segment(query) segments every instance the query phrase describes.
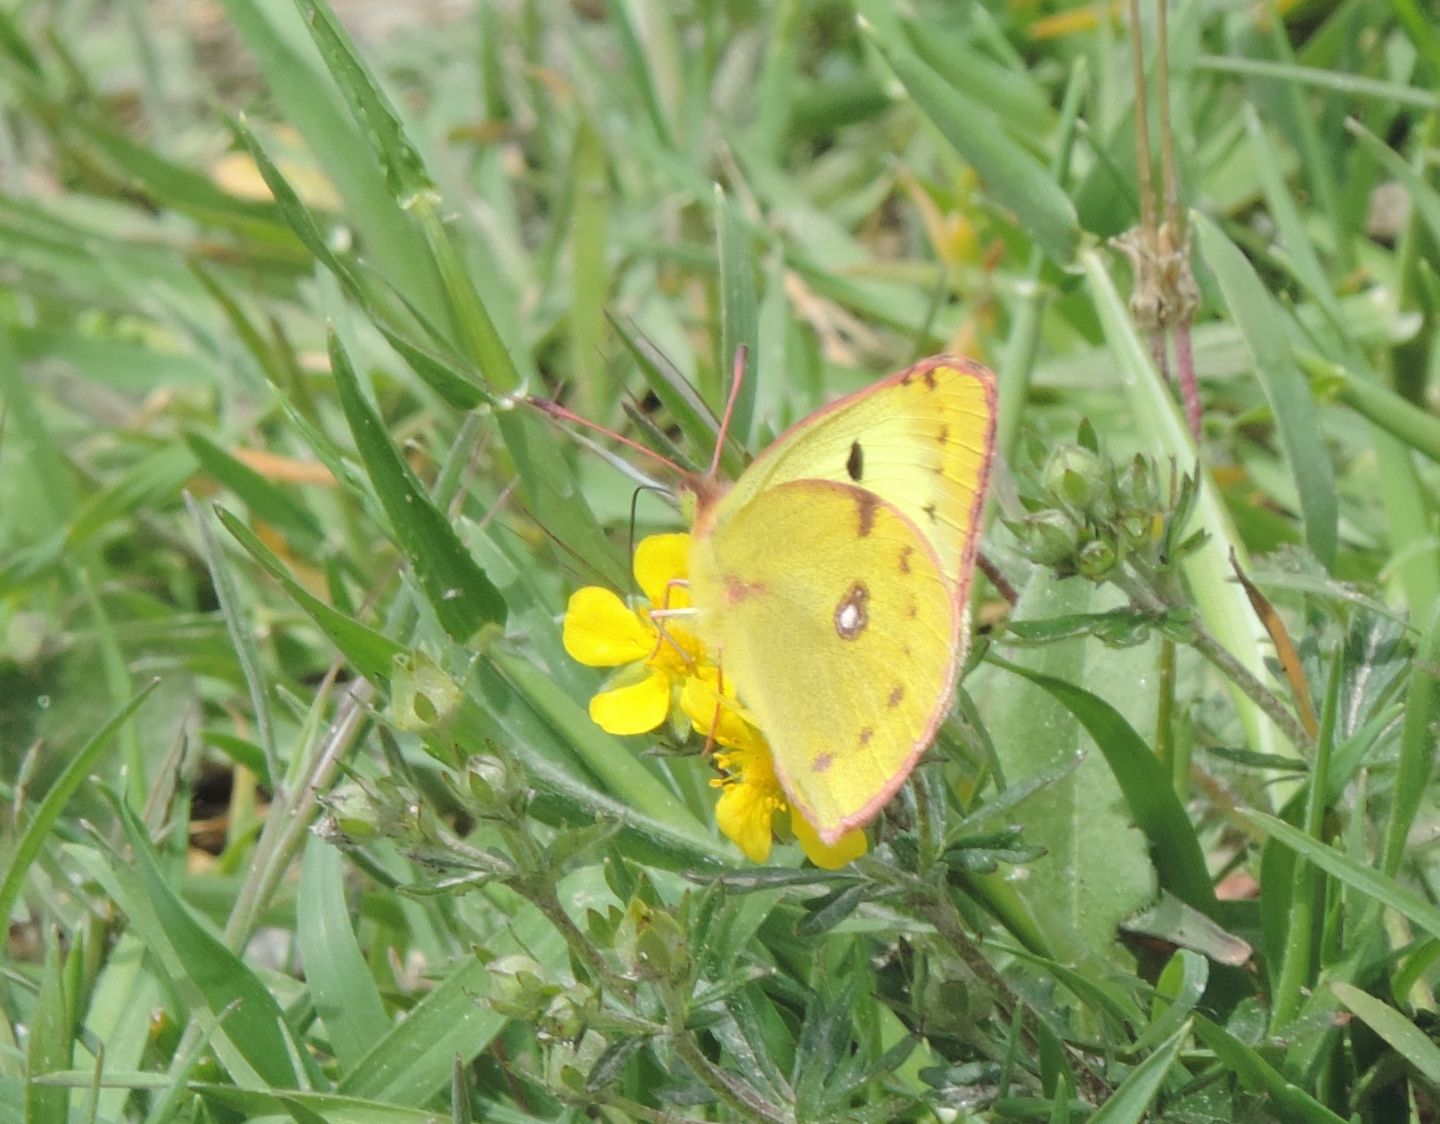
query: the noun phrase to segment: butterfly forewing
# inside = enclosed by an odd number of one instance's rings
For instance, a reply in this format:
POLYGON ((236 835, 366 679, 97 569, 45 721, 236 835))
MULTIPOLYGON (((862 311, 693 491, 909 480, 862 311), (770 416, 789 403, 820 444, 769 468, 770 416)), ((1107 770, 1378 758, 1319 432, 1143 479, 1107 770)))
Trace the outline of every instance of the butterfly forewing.
POLYGON ((925 360, 813 414, 784 433, 755 460, 722 501, 715 521, 722 521, 726 510, 738 510, 767 489, 792 480, 817 479, 848 483, 872 492, 908 518, 933 547, 955 599, 964 601, 968 589, 982 504, 989 473, 995 423, 994 376, 983 366, 959 357, 940 356, 925 360))

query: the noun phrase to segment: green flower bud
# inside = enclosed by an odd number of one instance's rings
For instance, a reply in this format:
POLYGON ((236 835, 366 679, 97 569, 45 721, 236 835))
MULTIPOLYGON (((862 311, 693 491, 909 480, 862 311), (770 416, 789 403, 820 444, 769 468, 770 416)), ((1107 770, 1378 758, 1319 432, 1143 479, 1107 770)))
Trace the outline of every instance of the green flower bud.
POLYGON ((420 733, 444 726, 453 716, 462 701, 462 690, 426 651, 419 649, 395 656, 391 667, 391 698, 388 714, 391 722, 397 729, 420 733))
POLYGON ((1056 565, 1072 557, 1078 544, 1078 530, 1072 520, 1062 512, 1055 510, 1046 510, 1028 515, 1010 526, 1017 537, 1022 554, 1031 561, 1041 565, 1056 565))
POLYGON ((1058 503, 1069 506, 1085 514, 1095 516, 1094 509, 1099 505, 1109 506, 1107 476, 1105 463, 1100 456, 1078 445, 1064 444, 1056 448, 1049 458, 1043 470, 1044 487, 1058 503))
POLYGON ((1153 463, 1139 454, 1116 476, 1116 496, 1120 511, 1127 514, 1150 514, 1156 511, 1159 503, 1159 489, 1153 463))
POLYGON ((488 998, 490 1006, 498 1013, 506 1017, 530 1020, 549 1003, 556 990, 543 979, 543 967, 531 957, 523 954, 511 954, 487 964, 488 998))
POLYGON ((1117 552, 1114 545, 1103 539, 1096 539, 1087 543, 1080 549, 1077 559, 1077 568, 1080 574, 1092 580, 1097 580, 1103 577, 1113 569, 1118 559, 1117 552))

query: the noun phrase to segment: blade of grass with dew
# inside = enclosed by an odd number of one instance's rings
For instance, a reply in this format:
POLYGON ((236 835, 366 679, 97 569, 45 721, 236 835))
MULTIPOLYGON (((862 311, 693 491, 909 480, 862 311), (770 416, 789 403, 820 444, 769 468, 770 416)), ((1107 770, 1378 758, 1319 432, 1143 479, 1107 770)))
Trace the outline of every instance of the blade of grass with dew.
POLYGON ((315 58, 308 50, 302 9, 280 4, 255 5, 247 0, 221 0, 228 15, 252 51, 283 119, 298 130, 344 201, 345 220, 356 229, 367 248, 367 258, 378 266, 396 290, 407 294, 434 322, 442 322, 445 310, 439 278, 428 255, 416 253, 416 230, 375 164, 365 137, 344 113, 315 58))
MULTIPOLYGON (((1172 457, 1181 467, 1197 462, 1196 451, 1169 388, 1164 384, 1137 335, 1099 251, 1090 249, 1081 252, 1080 260, 1089 282, 1091 296, 1139 432, 1150 434, 1150 454, 1162 462, 1172 457)), ((1268 640, 1243 591, 1231 581, 1228 558, 1232 550, 1242 566, 1248 566, 1248 556, 1207 473, 1201 472, 1196 520, 1209 536, 1205 544, 1186 561, 1186 577, 1202 618, 1215 636, 1244 667, 1264 683, 1268 676, 1262 654, 1268 640)), ((1259 753, 1295 756, 1296 752, 1254 702, 1232 683, 1226 686, 1253 749, 1259 753)))
POLYGON ((1301 857, 1311 862, 1358 892, 1394 910, 1431 935, 1440 938, 1440 909, 1418 894, 1372 867, 1329 845, 1278 818, 1253 809, 1241 809, 1237 814, 1301 857))
MULTIPOLYGON (((1074 257, 1080 234, 1076 212, 1070 199, 1037 160, 1011 140, 990 108, 968 97, 911 52, 906 44, 880 34, 876 24, 866 20, 861 26, 913 98, 919 110, 988 184, 991 195, 1014 212, 1020 225, 1057 264, 1068 265, 1074 257)), ((865 0, 859 5, 862 13, 868 10, 873 0, 865 0)))
MULTIPOLYGON (((305 25, 356 121, 365 124, 365 134, 396 198, 416 225, 441 283, 444 305, 464 352, 474 359, 490 387, 504 395, 518 391, 526 381, 490 310, 486 307, 460 258, 439 213, 432 181, 384 91, 375 81, 331 11, 319 0, 294 0, 305 17, 305 25)), ((537 520, 551 534, 601 569, 617 589, 625 586, 625 568, 559 458, 547 454, 541 420, 526 411, 503 410, 496 414, 497 425, 518 468, 523 490, 537 520)), ((423 304, 419 310, 433 322, 440 322, 423 304)))
POLYGON ((372 1047, 392 1028, 383 1001, 352 929, 342 880, 343 866, 341 851, 313 836, 306 843, 296 904, 296 930, 307 984, 341 1071, 353 1071, 372 1047))
POLYGON ((1421 1028, 1394 1008, 1357 987, 1340 981, 1333 981, 1327 986, 1346 1007, 1416 1069, 1433 1087, 1440 1087, 1440 1049, 1421 1028))
POLYGON ((392 442, 383 423, 361 393, 357 377, 335 334, 330 334, 329 350, 336 391, 369 478, 390 522, 396 546, 405 553, 438 620, 450 636, 459 643, 467 643, 484 626, 504 623, 507 610, 503 597, 459 539, 445 514, 436 508, 392 442))
POLYGON ((1288 1124, 1346 1124, 1346 1120, 1331 1111, 1302 1089, 1292 1083, 1269 1063, 1261 1054, 1234 1036, 1226 1029, 1197 1013, 1193 1022, 1193 1032, 1227 1069, 1237 1077, 1242 1086, 1271 1098, 1273 1111, 1288 1124))
POLYGON ((1245 257, 1209 219, 1197 212, 1191 216, 1201 252, 1216 278, 1232 317, 1241 331, 1254 362, 1254 369, 1268 397, 1284 454, 1297 488, 1307 545, 1327 569, 1333 569, 1338 540, 1338 510, 1333 469, 1319 436, 1323 433, 1318 412, 1307 385, 1293 361, 1279 310, 1245 257))

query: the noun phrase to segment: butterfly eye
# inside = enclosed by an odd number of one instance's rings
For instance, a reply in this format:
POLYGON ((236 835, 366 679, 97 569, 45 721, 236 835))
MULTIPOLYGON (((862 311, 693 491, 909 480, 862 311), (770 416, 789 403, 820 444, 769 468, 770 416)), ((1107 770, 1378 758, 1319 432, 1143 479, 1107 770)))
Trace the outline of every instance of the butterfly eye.
POLYGON ((863 451, 859 442, 852 442, 846 464, 846 470, 851 480, 858 483, 861 479, 863 474, 863 451))

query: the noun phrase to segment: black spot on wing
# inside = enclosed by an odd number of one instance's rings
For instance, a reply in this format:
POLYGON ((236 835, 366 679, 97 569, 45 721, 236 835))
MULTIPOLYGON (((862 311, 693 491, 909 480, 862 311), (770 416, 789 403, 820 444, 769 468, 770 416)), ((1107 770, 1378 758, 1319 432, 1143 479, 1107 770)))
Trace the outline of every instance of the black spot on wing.
POLYGON ((863 450, 858 441, 852 443, 846 464, 846 471, 852 481, 859 483, 863 475, 863 450))

